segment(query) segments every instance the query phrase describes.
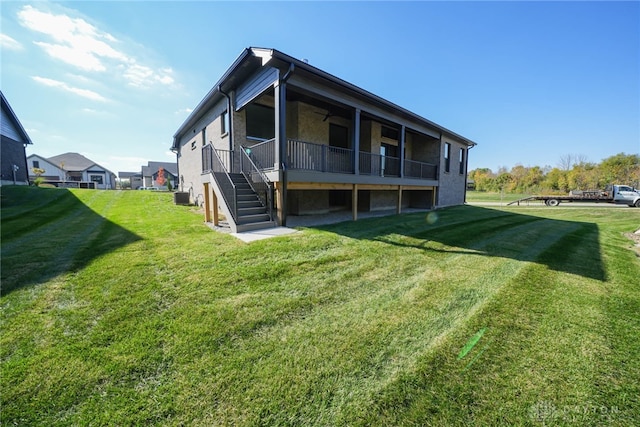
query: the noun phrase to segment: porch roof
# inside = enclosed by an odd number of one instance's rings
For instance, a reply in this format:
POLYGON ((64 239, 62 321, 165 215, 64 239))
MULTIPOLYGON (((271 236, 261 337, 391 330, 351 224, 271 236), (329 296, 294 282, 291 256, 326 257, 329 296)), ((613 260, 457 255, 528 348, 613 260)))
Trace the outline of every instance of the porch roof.
POLYGON ((312 76, 333 84, 365 101, 405 117, 420 124, 434 129, 439 132, 454 138, 471 147, 477 145, 477 143, 400 106, 322 70, 305 62, 292 57, 275 49, 252 47, 245 49, 220 79, 200 102, 179 128, 174 135, 172 150, 178 150, 181 135, 187 132, 210 107, 221 100, 225 95, 225 91, 234 88, 254 71, 268 62, 274 61, 274 66, 281 65, 280 69, 286 69, 293 65, 296 73, 300 70, 308 73, 312 76))

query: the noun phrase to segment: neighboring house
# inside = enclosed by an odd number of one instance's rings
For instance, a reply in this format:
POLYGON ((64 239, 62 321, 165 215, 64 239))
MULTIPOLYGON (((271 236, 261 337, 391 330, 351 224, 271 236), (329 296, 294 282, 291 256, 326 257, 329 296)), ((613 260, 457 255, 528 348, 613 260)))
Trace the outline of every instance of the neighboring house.
POLYGON ((30 172, 30 179, 33 180, 37 178, 33 172, 33 168, 39 168, 45 171, 42 175, 45 181, 59 186, 102 189, 116 189, 116 177, 114 173, 78 153, 66 153, 59 155, 47 158, 35 154, 28 157, 27 161, 30 172))
POLYGON ((128 188, 136 190, 142 186, 142 174, 139 172, 118 172, 118 177, 121 184, 121 188, 128 188))
POLYGON ((465 203, 468 153, 474 142, 403 108, 308 64, 273 49, 247 48, 238 58, 198 105, 175 133, 172 149, 177 155, 181 190, 190 192, 191 202, 204 202, 206 221, 217 223, 219 207, 234 231, 286 224, 287 215, 323 214, 337 209, 350 210, 355 221, 359 212, 392 209, 398 212, 405 208, 433 208, 465 203))
POLYGON ((178 184, 178 175, 177 171, 178 167, 176 162, 161 162, 149 161, 147 166, 142 166, 142 186, 149 187, 166 188, 166 183, 168 179, 171 183, 173 188, 176 188, 178 184))
POLYGON ((29 181, 28 174, 29 174, 26 159, 26 144, 32 144, 31 140, 2 92, 0 91, 1 106, 0 125, 0 185, 15 184, 28 185, 29 181))

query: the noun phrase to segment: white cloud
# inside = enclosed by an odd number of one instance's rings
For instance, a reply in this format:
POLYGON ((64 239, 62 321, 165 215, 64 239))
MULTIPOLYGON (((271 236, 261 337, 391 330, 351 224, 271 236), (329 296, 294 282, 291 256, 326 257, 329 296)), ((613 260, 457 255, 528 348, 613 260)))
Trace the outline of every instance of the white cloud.
POLYGON ((0 33, 0 46, 4 49, 17 51, 18 50, 22 50, 23 48, 22 44, 17 41, 9 36, 5 34, 0 33))
POLYGON ((79 96, 95 101, 106 102, 107 100, 106 98, 96 92, 71 86, 64 82, 52 79, 42 77, 38 76, 32 76, 33 80, 45 86, 59 88, 79 96))
POLYGON ((183 109, 182 109, 175 111, 175 114, 189 114, 194 110, 191 108, 185 108, 183 109))
POLYGON ((51 57, 88 72, 111 72, 115 75, 121 74, 130 86, 144 88, 157 84, 168 86, 174 84, 173 71, 169 68, 161 68, 157 70, 145 65, 140 65, 136 59, 117 48, 118 40, 110 34, 99 29, 81 18, 76 18, 63 14, 56 14, 39 10, 27 4, 18 13, 18 17, 22 25, 31 30, 45 35, 51 38, 53 42, 41 41, 33 42, 51 57), (120 68, 120 73, 114 73, 120 68))
POLYGON ((79 50, 73 47, 69 46, 39 42, 35 42, 35 44, 43 49, 48 54, 53 57, 86 71, 104 71, 107 69, 100 60, 94 55, 89 52, 79 50))

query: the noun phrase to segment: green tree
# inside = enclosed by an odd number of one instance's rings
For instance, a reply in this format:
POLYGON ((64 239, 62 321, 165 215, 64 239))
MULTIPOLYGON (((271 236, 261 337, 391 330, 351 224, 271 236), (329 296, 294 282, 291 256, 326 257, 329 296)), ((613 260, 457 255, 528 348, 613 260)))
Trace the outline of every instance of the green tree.
POLYGON ((640 155, 634 154, 628 155, 624 153, 620 153, 605 159, 600 163, 600 167, 602 175, 602 179, 608 184, 612 184, 616 183, 621 184, 627 184, 637 186, 640 184, 640 155))

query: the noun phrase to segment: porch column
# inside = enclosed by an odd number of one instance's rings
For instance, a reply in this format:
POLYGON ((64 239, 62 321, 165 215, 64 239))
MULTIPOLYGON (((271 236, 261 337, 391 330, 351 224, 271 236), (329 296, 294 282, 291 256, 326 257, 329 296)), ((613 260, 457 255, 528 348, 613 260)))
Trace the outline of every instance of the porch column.
POLYGON ((406 128, 403 124, 400 129, 399 145, 399 149, 400 153, 399 152, 400 164, 400 173, 399 175, 402 179, 404 176, 405 152, 405 138, 406 128))
MULTIPOLYGON (((352 147, 353 145, 354 157, 354 174, 359 176, 359 162, 360 140, 360 122, 361 110, 356 107, 354 114, 354 121, 353 142, 352 147)), ((356 220, 355 216, 353 220, 356 220)))
POLYGON ((287 198, 287 149, 286 126, 286 82, 280 78, 274 85, 275 105, 275 140, 276 144, 275 157, 275 161, 279 178, 277 214, 279 221, 279 225, 286 226, 287 198))
POLYGON ((398 193, 397 210, 397 214, 400 214, 402 210, 402 198, 403 188, 404 187, 400 186, 398 188, 398 193))

